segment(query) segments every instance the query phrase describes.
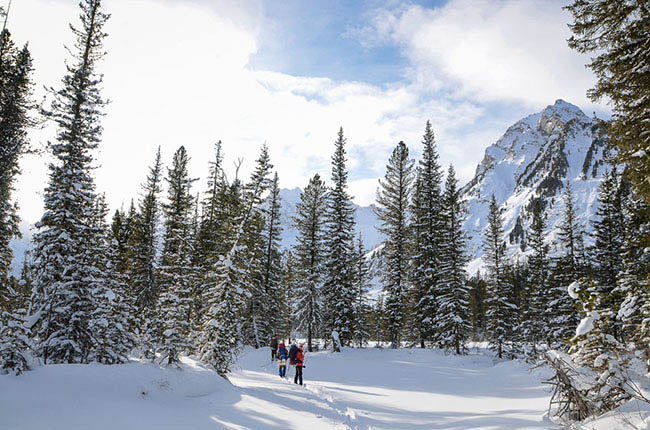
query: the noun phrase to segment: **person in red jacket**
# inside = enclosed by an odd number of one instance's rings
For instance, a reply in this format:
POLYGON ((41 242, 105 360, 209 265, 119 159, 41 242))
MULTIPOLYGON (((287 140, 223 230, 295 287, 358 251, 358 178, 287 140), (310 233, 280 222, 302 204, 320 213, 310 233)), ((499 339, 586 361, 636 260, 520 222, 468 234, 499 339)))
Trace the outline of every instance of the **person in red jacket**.
POLYGON ((300 344, 296 356, 296 373, 294 379, 294 383, 297 384, 299 380, 300 385, 303 385, 303 379, 304 357, 305 359, 304 353, 303 346, 304 345, 300 344))

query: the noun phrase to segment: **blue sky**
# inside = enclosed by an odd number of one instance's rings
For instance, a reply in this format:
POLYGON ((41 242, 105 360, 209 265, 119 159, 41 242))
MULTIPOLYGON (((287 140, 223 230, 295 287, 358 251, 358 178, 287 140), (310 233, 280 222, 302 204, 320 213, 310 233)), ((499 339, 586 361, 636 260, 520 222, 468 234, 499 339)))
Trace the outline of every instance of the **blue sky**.
POLYGON ((263 30, 259 52, 250 58, 252 67, 273 70, 294 75, 327 77, 335 80, 362 81, 378 85, 404 80, 404 69, 407 63, 397 46, 389 45, 368 49, 362 46, 359 41, 347 34, 351 30, 355 29, 368 18, 368 12, 379 6, 377 1, 311 1, 289 0, 280 2, 276 1, 265 1, 263 5, 267 24, 263 30))

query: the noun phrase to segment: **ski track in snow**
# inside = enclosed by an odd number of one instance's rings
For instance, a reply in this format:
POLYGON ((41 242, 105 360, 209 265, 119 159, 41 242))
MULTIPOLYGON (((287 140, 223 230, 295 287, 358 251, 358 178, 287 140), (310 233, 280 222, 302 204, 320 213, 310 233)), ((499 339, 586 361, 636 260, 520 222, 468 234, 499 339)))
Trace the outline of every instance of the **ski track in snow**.
POLYGON ((347 349, 337 354, 327 352, 307 353, 303 387, 293 384, 293 368, 288 369, 290 378, 283 380, 277 375, 277 362, 271 362, 268 347, 259 350, 247 349, 227 382, 194 360, 186 359, 180 369, 159 367, 150 363, 135 362, 114 366, 90 365, 53 365, 42 367, 19 376, 0 376, 0 430, 136 429, 141 430, 268 429, 335 430, 474 430, 478 429, 505 430, 549 429, 556 428, 544 418, 550 395, 541 381, 549 370, 541 369, 531 373, 527 364, 515 361, 495 361, 493 357, 482 353, 459 357, 438 351, 413 349, 409 350, 347 349))
MULTIPOLYGON (((292 382, 280 380, 275 363, 268 362, 261 371, 254 364, 260 351, 251 351, 240 360, 241 370, 235 371, 230 380, 240 387, 264 386, 271 391, 279 385, 284 389, 286 383, 307 399, 316 398, 321 406, 333 413, 328 418, 345 424, 343 428, 354 430, 405 429, 450 429, 455 430, 488 429, 500 430, 513 429, 551 429, 556 427, 544 418, 550 395, 541 383, 544 371, 530 373, 527 364, 514 361, 495 362, 492 357, 484 355, 456 356, 428 350, 412 350, 346 349, 340 354, 321 352, 310 354, 304 374, 306 387, 295 386, 292 382)), ((338 428, 325 426, 316 428, 338 428)))

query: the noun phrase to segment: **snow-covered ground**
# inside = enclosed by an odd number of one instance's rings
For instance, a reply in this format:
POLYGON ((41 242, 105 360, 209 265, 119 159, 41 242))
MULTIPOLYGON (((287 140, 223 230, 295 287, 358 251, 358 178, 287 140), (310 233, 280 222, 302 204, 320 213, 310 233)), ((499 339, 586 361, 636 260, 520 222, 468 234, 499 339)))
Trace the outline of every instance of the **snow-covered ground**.
POLYGON ((181 369, 162 369, 153 364, 136 362, 117 366, 87 365, 54 365, 42 367, 19 376, 0 376, 0 429, 14 430, 105 429, 190 429, 194 430, 209 429, 455 429, 540 429, 555 428, 544 418, 549 395, 538 371, 531 373, 525 363, 510 361, 495 362, 492 357, 481 354, 459 357, 429 350, 381 350, 372 348, 362 350, 346 349, 340 354, 321 352, 306 355, 305 387, 300 387, 278 377, 275 363, 270 363, 269 349, 245 351, 231 377, 232 384, 192 360, 186 360, 181 369))

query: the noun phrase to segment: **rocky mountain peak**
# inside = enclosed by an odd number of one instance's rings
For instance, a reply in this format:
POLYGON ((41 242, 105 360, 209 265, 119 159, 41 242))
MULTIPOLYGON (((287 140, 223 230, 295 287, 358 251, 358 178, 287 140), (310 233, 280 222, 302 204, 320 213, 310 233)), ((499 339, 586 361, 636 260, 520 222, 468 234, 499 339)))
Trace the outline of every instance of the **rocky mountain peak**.
POLYGON ((483 253, 481 246, 487 221, 489 199, 493 193, 501 206, 511 254, 526 253, 526 232, 531 217, 530 210, 533 200, 540 200, 549 213, 548 224, 551 230, 548 240, 553 241, 563 207, 561 195, 567 182, 571 182, 577 202, 578 216, 586 222, 594 211, 598 187, 607 165, 604 159, 607 152, 602 126, 584 114, 580 108, 559 98, 554 104, 513 124, 498 141, 486 149, 484 158, 477 168, 475 176, 463 189, 469 208, 469 215, 465 225, 471 236, 470 253, 477 260, 483 253))

